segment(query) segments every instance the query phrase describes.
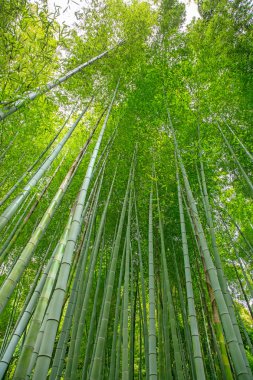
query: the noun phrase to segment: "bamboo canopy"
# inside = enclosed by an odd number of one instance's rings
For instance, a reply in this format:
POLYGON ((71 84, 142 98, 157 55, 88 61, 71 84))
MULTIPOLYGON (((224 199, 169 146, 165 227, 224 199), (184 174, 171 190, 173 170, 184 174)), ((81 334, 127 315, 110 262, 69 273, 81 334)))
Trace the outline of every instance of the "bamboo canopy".
POLYGON ((63 10, 56 5, 52 13, 50 2, 3 1, 0 14, 1 79, 0 120, 0 272, 0 379, 69 380, 135 380, 248 380, 253 379, 253 286, 252 274, 253 230, 252 120, 253 16, 252 2, 246 0, 197 1, 186 5, 176 0, 146 1, 100 0, 77 5, 76 22, 69 27, 59 19, 58 13, 71 15, 71 4, 63 10), (194 4, 196 17, 188 24, 189 10, 194 4))

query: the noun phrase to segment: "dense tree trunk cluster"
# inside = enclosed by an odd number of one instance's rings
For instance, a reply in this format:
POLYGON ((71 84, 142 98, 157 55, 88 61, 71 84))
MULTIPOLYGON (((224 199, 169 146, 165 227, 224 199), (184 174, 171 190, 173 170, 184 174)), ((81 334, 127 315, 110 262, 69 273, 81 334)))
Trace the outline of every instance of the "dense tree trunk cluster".
POLYGON ((7 18, 0 17, 5 33, 0 38, 0 45, 5 47, 1 57, 3 83, 0 113, 1 132, 0 252, 1 274, 0 299, 0 378, 21 380, 34 379, 106 379, 249 380, 253 378, 253 297, 252 264, 253 242, 252 112, 252 8, 249 1, 198 1, 200 18, 185 26, 183 4, 173 0, 152 2, 96 1, 80 10, 77 24, 65 32, 45 6, 24 1, 7 2, 2 6, 7 18), (34 69, 28 66, 26 56, 30 54, 34 69))

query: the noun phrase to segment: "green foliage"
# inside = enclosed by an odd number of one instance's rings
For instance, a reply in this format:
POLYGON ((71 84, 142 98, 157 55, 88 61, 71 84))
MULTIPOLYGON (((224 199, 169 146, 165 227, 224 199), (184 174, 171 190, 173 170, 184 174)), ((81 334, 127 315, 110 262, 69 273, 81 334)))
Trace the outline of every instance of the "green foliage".
POLYGON ((12 101, 20 97, 26 92, 31 90, 47 80, 52 72, 57 68, 56 50, 57 46, 56 34, 59 29, 54 20, 49 14, 45 2, 40 5, 36 4, 31 4, 25 0, 23 1, 1 1, 1 16, 0 23, 2 32, 0 38, 0 48, 3 53, 0 55, 1 77, 1 104, 8 105, 12 101))
MULTIPOLYGON (((179 149, 194 198, 191 206, 186 199, 186 188, 182 186, 182 205, 185 215, 185 224, 191 270, 193 295, 196 311, 196 322, 207 379, 211 379, 213 367, 218 378, 222 376, 222 361, 217 350, 217 332, 213 332, 213 301, 210 297, 208 278, 197 233, 187 212, 195 204, 212 260, 215 256, 201 182, 201 160, 203 165, 219 255, 227 284, 249 338, 248 342, 240 325, 249 364, 253 361, 249 343, 252 339, 252 321, 233 265, 234 263, 250 300, 253 243, 252 194, 217 125, 218 124, 249 180, 253 183, 252 160, 240 143, 244 144, 251 155, 253 150, 252 123, 252 79, 253 59, 252 8, 248 0, 198 1, 201 18, 185 26, 185 6, 176 0, 150 1, 96 0, 84 6, 77 14, 76 24, 68 29, 58 25, 54 14, 50 15, 45 2, 15 1, 0 1, 0 77, 1 107, 7 108, 27 94, 112 47, 109 54, 79 72, 51 91, 39 97, 2 121, 0 127, 1 152, 0 194, 2 198, 36 159, 56 134, 75 104, 73 115, 48 152, 2 207, 1 212, 11 203, 61 139, 93 94, 93 104, 56 159, 32 192, 30 197, 2 232, 1 247, 8 238, 33 195, 35 200, 63 158, 63 162, 42 198, 3 262, 1 282, 5 279, 40 221, 69 169, 102 112, 109 104, 119 78, 119 88, 105 131, 98 157, 109 146, 104 175, 87 255, 87 263, 83 275, 86 279, 103 211, 116 168, 117 173, 96 255, 102 259, 96 261, 90 293, 86 300, 85 313, 81 322, 85 327, 78 353, 75 364, 79 376, 82 372, 87 340, 96 364, 91 368, 98 378, 108 378, 111 372, 121 377, 122 356, 115 355, 112 370, 110 366, 111 349, 121 352, 122 332, 125 337, 125 351, 129 347, 129 371, 144 378, 148 360, 148 325, 150 300, 155 306, 156 324, 151 332, 157 335, 157 368, 174 374, 179 371, 186 378, 191 378, 193 371, 192 341, 188 331, 183 304, 191 295, 187 294, 176 177, 175 148, 169 117, 174 128, 179 149), (126 219, 118 226, 134 150, 136 157, 132 194, 132 215, 128 232, 126 219), (129 300, 123 324, 122 319, 122 300, 124 281, 118 281, 126 231, 128 240, 128 270, 126 278, 129 300), (153 229, 155 292, 149 300, 148 223, 153 229), (150 185, 158 186, 159 212, 154 191, 152 220, 148 221, 150 185), (104 305, 107 280, 115 287, 106 293, 109 311, 104 305), (103 358, 95 336, 105 339, 103 358), (158 225, 162 219, 164 232, 162 248, 158 225), (117 326, 113 324, 117 299, 117 326), (243 268, 248 276, 247 282, 238 258, 242 260, 243 268), (169 302, 164 294, 169 283, 169 302), (137 206, 138 223, 136 227, 135 202, 137 206), (110 319, 100 323, 100 315, 110 319), (127 314, 129 334, 126 340, 127 314), (136 306, 131 298, 136 293, 136 306), (165 346, 169 356, 164 359, 165 346), (96 306, 92 303, 96 293, 96 306), (109 142, 115 130, 115 138, 109 142)), ((101 122, 74 177, 3 314, 0 322, 1 342, 10 337, 36 274, 47 262, 63 231, 76 200, 101 128, 101 122)), ((102 164, 102 158, 86 195, 92 194, 92 201, 84 218, 66 285, 66 296, 55 342, 51 342, 54 353, 63 328, 78 271, 81 240, 90 223, 97 186, 93 187, 102 164)), ((17 362, 14 358, 9 367, 8 376, 12 376, 17 362)), ((69 341, 67 341, 63 370, 65 377, 69 341)), ((127 211, 126 198, 123 210, 127 211)))

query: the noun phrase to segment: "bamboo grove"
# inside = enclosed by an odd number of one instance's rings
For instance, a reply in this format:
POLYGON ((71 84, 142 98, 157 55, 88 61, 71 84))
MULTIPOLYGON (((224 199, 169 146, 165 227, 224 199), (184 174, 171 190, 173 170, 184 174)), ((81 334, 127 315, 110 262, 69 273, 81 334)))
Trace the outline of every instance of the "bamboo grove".
POLYGON ((253 378, 253 292, 252 269, 253 237, 253 210, 252 67, 252 6, 250 1, 198 1, 199 17, 186 26, 184 4, 174 0, 148 2, 111 0, 86 2, 77 14, 77 22, 71 27, 59 24, 56 12, 49 12, 46 2, 39 3, 24 0, 3 2, 0 6, 1 86, 0 115, 1 138, 0 241, 1 285, 0 290, 0 378, 17 380, 96 379, 249 380, 253 378))

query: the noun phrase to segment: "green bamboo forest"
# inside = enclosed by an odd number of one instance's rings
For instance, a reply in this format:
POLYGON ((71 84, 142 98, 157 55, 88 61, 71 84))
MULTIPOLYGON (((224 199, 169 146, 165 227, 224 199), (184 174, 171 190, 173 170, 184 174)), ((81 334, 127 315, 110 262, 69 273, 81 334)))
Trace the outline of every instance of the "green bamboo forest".
POLYGON ((195 0, 197 14, 187 22, 190 4, 176 0, 123 0, 65 1, 66 7, 50 0, 0 0, 0 274, 0 379, 29 380, 90 380, 234 380, 253 380, 253 156, 253 4, 251 0, 195 0), (78 9, 72 22, 60 21, 59 14, 67 16, 72 4, 78 9))

